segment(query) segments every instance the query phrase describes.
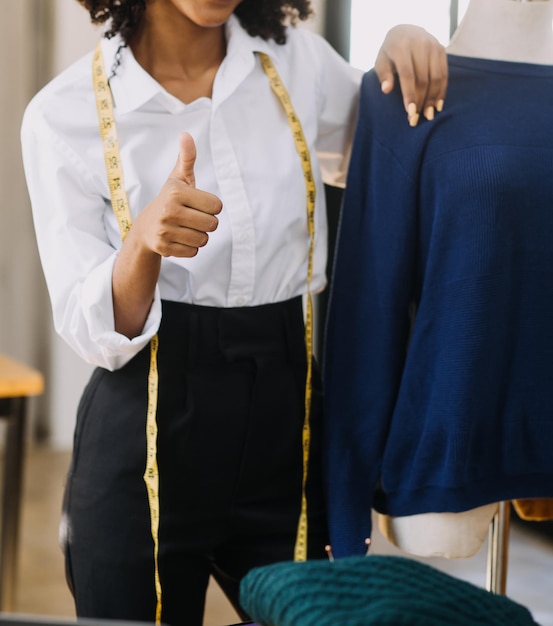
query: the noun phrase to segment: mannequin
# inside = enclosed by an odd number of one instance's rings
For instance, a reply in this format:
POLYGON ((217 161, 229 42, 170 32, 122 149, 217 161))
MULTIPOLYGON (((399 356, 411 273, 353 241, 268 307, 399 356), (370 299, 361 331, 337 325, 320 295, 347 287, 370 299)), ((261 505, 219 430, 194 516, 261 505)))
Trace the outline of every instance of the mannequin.
POLYGON ((453 36, 447 50, 449 54, 507 61, 541 64, 553 64, 553 36, 552 32, 553 6, 550 0, 471 0, 463 19, 453 36))
POLYGON ((469 557, 481 547, 500 502, 553 497, 552 418, 553 345, 551 288, 553 224, 549 209, 553 201, 549 164, 553 156, 553 130, 548 122, 553 112, 553 0, 473 0, 450 45, 450 81, 447 110, 436 124, 424 123, 408 136, 390 117, 379 97, 375 77, 369 72, 363 80, 359 119, 341 220, 328 313, 324 363, 326 467, 331 548, 336 558, 364 552, 364 542, 372 530, 371 511, 377 511, 384 536, 403 551, 420 556, 469 557))
MULTIPOLYGON (((496 60, 553 65, 553 0, 471 0, 464 17, 452 38, 447 50, 449 54, 496 60)), ((477 552, 488 535, 489 525, 497 509, 497 504, 493 503, 459 513, 429 513, 402 517, 378 516, 379 528, 388 541, 403 551, 420 556, 441 556, 449 558, 462 558, 471 556, 477 552)))

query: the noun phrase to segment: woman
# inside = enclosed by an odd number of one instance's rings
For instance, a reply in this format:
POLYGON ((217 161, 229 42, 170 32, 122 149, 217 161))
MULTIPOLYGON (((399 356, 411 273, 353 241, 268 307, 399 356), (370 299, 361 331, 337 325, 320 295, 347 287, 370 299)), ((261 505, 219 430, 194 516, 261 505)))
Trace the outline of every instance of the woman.
MULTIPOLYGON (((110 21, 100 52, 76 63, 37 95, 26 111, 22 133, 25 166, 42 261, 53 306, 56 329, 83 358, 97 366, 78 410, 73 460, 67 485, 62 526, 68 576, 78 615, 159 621, 175 625, 201 625, 207 579, 212 573, 241 615, 237 584, 253 566, 294 557, 322 557, 327 537, 319 467, 319 377, 312 373, 310 411, 306 410, 306 348, 302 296, 325 288, 326 236, 323 183, 342 184, 355 116, 360 73, 347 65, 321 37, 283 23, 310 16, 308 1, 210 0, 81 0, 96 22, 110 21), (288 119, 279 86, 273 93, 274 69, 290 94, 295 113, 288 119), (306 183, 316 187, 313 219, 306 217, 306 183), (145 427, 153 415, 158 431, 154 454, 145 427), (121 155, 109 155, 116 141, 100 136, 116 127, 121 155), (116 194, 126 190, 130 215, 120 215, 126 202, 116 194), (146 463, 155 482, 143 484, 146 463), (298 154, 307 147, 311 157, 300 161, 298 154), (102 71, 110 77, 108 98, 102 71)), ((391 33, 378 62, 386 91, 393 86, 393 69, 401 70, 410 124, 416 123, 416 111, 439 108, 444 95, 445 59, 441 46, 421 29, 399 28, 391 33)))

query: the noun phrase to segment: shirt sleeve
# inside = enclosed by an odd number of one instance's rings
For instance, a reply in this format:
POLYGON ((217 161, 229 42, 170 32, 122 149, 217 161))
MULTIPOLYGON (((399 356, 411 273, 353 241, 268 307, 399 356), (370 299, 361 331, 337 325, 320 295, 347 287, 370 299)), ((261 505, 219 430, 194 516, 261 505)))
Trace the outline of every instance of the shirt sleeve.
POLYGON ((361 554, 366 550, 365 541, 371 534, 371 514, 374 493, 378 486, 387 434, 402 373, 409 332, 409 313, 413 284, 416 225, 416 186, 392 150, 375 136, 375 129, 381 130, 380 136, 386 136, 386 126, 396 126, 400 97, 395 106, 389 96, 382 96, 375 73, 369 73, 363 83, 359 116, 341 217, 327 322, 324 364, 325 430, 325 469, 328 494, 330 537, 335 557, 361 554))
POLYGON ((359 87, 362 76, 362 71, 349 65, 324 39, 318 38, 320 48, 318 58, 321 65, 319 122, 316 149, 320 164, 323 180, 326 184, 339 187, 345 186, 347 172, 357 116, 359 87))
POLYGON ((93 178, 83 159, 45 119, 40 110, 40 100, 36 99, 28 107, 24 116, 21 133, 23 159, 40 257, 51 301, 54 324, 57 333, 88 363, 111 370, 120 368, 142 349, 157 331, 161 317, 161 304, 158 290, 141 335, 131 339, 115 331, 112 294, 112 270, 118 251, 108 240, 103 218, 105 210, 111 210, 109 200, 102 195, 100 182, 93 178))

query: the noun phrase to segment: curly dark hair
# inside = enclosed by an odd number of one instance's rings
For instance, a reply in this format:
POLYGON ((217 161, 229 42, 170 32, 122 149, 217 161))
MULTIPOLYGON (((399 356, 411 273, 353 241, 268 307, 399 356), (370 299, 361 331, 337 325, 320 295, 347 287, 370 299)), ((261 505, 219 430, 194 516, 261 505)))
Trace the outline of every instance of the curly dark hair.
MULTIPOLYGON (((312 13, 310 0, 243 0, 234 11, 245 29, 251 36, 259 36, 266 40, 272 39, 279 44, 286 43, 285 25, 288 20, 292 23, 307 19, 312 13)), ((109 38, 120 32, 124 41, 128 42, 134 33, 142 18, 149 0, 78 0, 89 12, 93 23, 98 24, 111 20, 109 27, 105 34, 109 38)))

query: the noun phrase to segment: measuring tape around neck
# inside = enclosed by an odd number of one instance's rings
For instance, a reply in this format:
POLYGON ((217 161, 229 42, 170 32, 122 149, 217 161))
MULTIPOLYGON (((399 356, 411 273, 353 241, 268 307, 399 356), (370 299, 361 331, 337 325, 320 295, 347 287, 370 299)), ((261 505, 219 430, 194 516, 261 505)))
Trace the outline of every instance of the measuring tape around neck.
MULTIPOLYGON (((302 164, 306 188, 307 221, 309 238, 307 277, 307 293, 305 331, 307 370, 306 374, 304 423, 302 430, 302 481, 301 506, 294 552, 294 561, 304 561, 307 557, 307 537, 308 529, 306 488, 308 473, 310 441, 311 437, 310 422, 312 387, 313 323, 313 309, 311 291, 314 249, 314 223, 316 188, 313 175, 309 150, 300 121, 295 112, 289 96, 270 58, 265 54, 259 53, 263 68, 269 79, 271 87, 283 107, 293 134, 295 145, 302 164)), ((133 224, 125 188, 114 114, 112 96, 99 42, 93 56, 93 83, 112 207, 117 220, 122 242, 133 224)), ((144 476, 150 510, 151 531, 154 547, 154 562, 156 601, 156 624, 161 624, 162 596, 158 562, 159 552, 159 476, 157 462, 157 426, 156 417, 158 386, 157 357, 158 341, 157 334, 150 342, 150 365, 148 377, 148 402, 146 426, 146 437, 147 455, 144 476)))

